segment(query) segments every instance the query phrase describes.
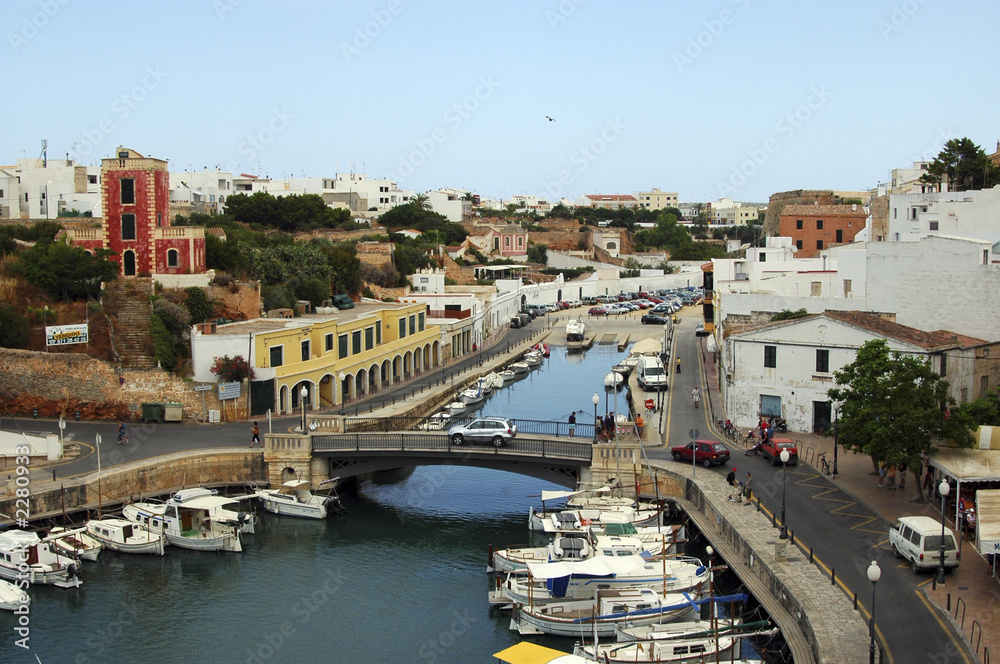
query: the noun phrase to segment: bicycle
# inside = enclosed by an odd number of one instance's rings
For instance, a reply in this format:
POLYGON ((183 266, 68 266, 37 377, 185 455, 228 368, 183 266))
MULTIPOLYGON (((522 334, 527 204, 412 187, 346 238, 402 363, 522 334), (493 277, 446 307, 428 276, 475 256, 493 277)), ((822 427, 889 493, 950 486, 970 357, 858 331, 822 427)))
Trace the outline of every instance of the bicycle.
POLYGON ((817 456, 820 462, 820 468, 822 473, 828 476, 832 475, 831 474, 831 467, 830 463, 826 460, 826 453, 821 453, 817 456))

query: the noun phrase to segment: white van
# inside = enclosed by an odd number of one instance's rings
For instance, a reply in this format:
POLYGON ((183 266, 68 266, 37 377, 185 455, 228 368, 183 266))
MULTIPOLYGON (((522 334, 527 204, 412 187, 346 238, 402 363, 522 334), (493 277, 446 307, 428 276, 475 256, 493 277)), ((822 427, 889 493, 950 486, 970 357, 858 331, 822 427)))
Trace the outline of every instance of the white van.
MULTIPOLYGON (((924 570, 936 570, 940 565, 941 558, 940 553, 942 526, 941 522, 927 516, 909 516, 900 518, 890 527, 889 539, 894 555, 909 560, 914 574, 924 570)), ((954 535, 950 529, 944 528, 945 551, 944 568, 954 568, 959 566, 958 551, 954 535)))
POLYGON ((658 356, 654 355, 643 355, 639 357, 636 367, 637 377, 638 383, 640 388, 646 391, 655 391, 667 389, 667 376, 662 362, 658 356))

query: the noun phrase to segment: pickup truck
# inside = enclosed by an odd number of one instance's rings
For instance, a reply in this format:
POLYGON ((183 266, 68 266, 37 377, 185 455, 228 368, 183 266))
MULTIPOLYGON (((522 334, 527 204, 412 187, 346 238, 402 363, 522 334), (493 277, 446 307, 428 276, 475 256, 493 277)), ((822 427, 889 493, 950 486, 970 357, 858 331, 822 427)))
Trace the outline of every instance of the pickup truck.
POLYGON ((788 450, 789 456, 788 465, 796 465, 798 459, 796 442, 788 438, 773 438, 764 442, 760 451, 763 457, 770 461, 771 465, 777 465, 781 463, 780 455, 783 450, 788 450))

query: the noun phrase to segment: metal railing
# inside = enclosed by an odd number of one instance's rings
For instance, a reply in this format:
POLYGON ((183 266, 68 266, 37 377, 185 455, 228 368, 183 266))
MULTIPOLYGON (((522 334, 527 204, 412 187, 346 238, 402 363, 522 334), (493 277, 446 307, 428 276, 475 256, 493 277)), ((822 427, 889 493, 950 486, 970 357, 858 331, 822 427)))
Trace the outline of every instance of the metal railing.
MULTIPOLYGON (((434 419, 430 416, 357 417, 349 417, 344 420, 345 433, 353 433, 428 430, 428 426, 434 419)), ((593 440, 596 426, 592 423, 577 423, 571 437, 568 422, 521 419, 512 419, 517 428, 518 435, 530 434, 562 438, 577 439, 588 444, 593 440)), ((477 418, 461 415, 451 417, 447 422, 447 427, 470 422, 477 418)))
POLYGON ((496 447, 488 442, 476 443, 467 441, 460 445, 454 445, 446 433, 417 433, 397 432, 393 433, 360 433, 336 435, 314 435, 312 442, 314 452, 352 451, 357 452, 394 452, 398 451, 477 453, 505 456, 535 456, 540 458, 590 462, 592 458, 592 446, 591 442, 556 441, 526 438, 517 438, 506 441, 502 446, 496 447))

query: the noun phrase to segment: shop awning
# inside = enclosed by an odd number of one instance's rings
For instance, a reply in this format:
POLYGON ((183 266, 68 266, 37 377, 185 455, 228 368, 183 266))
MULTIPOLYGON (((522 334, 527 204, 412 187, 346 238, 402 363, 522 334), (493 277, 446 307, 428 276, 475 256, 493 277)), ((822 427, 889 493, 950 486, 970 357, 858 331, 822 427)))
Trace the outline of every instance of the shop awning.
POLYGON ((976 494, 976 505, 977 519, 976 523, 977 547, 981 554, 1000 554, 1000 490, 979 490, 976 494))

